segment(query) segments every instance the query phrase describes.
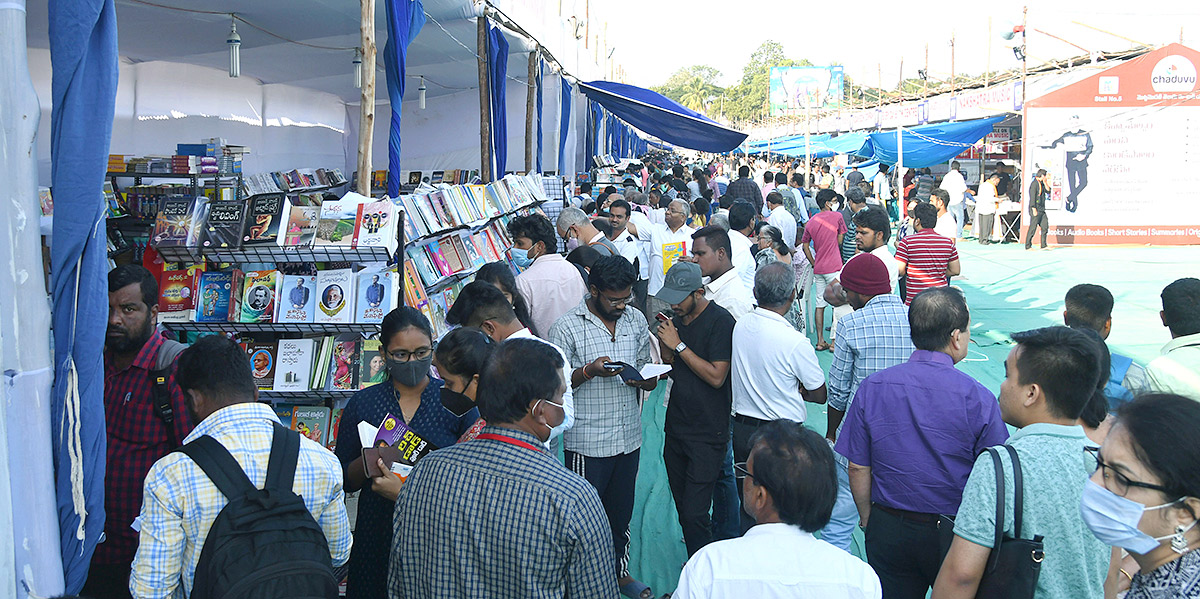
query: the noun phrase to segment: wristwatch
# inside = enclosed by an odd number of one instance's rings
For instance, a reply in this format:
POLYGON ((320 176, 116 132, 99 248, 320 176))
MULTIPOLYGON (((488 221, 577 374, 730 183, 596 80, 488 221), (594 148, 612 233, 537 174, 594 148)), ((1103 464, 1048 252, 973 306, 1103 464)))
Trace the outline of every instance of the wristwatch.
POLYGON ((679 354, 686 349, 687 349, 687 345, 683 342, 682 341, 676 346, 675 346, 674 350, 676 354, 679 354))

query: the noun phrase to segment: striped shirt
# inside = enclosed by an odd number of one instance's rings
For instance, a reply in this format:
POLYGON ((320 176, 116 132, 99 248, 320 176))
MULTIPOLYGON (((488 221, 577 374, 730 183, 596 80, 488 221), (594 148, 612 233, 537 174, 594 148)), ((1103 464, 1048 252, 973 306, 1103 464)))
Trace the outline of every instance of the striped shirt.
POLYGON ((907 280, 905 305, 909 304, 915 295, 926 289, 948 285, 948 278, 946 272, 949 263, 959 259, 954 241, 938 234, 932 229, 924 229, 905 237, 899 242, 895 258, 906 265, 906 276, 907 280))
MULTIPOLYGON (((140 599, 189 596, 192 589, 196 567, 209 530, 217 516, 229 502, 202 470, 185 454, 173 452, 155 463, 147 476, 140 520, 140 543, 133 563, 129 586, 132 595, 140 599)), ((351 544, 351 532, 344 502, 342 469, 336 457, 322 446, 302 436, 292 491, 302 498, 328 540, 332 565, 339 566, 348 562, 351 544)), ((264 485, 274 430, 278 418, 270 407, 256 402, 245 402, 221 408, 206 418, 184 439, 185 443, 204 435, 212 437, 222 444, 242 467, 252 483, 260 489, 264 485)))
POLYGON ((481 438, 436 451, 419 462, 397 497, 388 580, 388 599, 440 597, 617 598, 612 532, 596 490, 584 479, 568 470, 540 447, 542 442, 527 432, 487 425, 481 435, 496 435, 509 441, 481 438))
MULTIPOLYGON (((174 449, 164 423, 155 410, 153 384, 150 374, 164 340, 160 334, 154 334, 144 345, 129 367, 120 371, 115 370, 111 354, 105 354, 104 364, 105 368, 104 402, 107 438, 107 456, 105 477, 105 542, 97 545, 92 561, 97 564, 131 564, 138 545, 138 534, 130 527, 141 507, 143 487, 147 474, 155 462, 174 449)), ((174 416, 175 440, 185 439, 193 426, 182 393, 171 374, 168 383, 174 416)))
MULTIPOLYGON (((564 433, 564 449, 590 457, 610 457, 631 452, 641 447, 641 405, 636 388, 625 385, 621 376, 611 377, 595 377, 574 389, 575 421, 573 428, 564 433)), ((614 336, 599 317, 589 311, 586 298, 565 314, 550 328, 548 340, 564 352, 572 369, 582 367, 602 356, 633 365, 639 370, 650 361, 650 335, 645 315, 629 306, 617 321, 614 336)))

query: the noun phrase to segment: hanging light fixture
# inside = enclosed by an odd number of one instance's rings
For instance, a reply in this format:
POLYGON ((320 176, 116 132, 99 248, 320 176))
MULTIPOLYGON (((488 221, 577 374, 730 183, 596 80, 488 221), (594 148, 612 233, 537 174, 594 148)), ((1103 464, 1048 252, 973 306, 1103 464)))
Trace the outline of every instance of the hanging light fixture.
POLYGON ((241 39, 236 30, 236 17, 231 14, 231 30, 226 41, 229 48, 230 61, 229 68, 229 77, 236 78, 240 76, 240 51, 241 39))
POLYGON ((354 85, 357 89, 362 87, 362 50, 357 47, 354 51, 354 57, 352 62, 353 66, 353 71, 354 85))
POLYGON ((426 107, 426 94, 427 90, 423 75, 420 78, 420 83, 418 89, 418 106, 420 110, 424 110, 426 107))

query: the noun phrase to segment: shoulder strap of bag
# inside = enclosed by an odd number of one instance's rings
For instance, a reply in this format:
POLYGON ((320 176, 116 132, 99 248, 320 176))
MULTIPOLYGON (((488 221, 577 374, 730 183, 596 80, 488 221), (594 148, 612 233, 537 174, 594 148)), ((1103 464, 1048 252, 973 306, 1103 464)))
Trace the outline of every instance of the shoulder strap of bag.
POLYGON ((298 432, 286 428, 275 422, 272 444, 264 488, 288 491, 292 490, 300 446, 300 437, 298 432))
POLYGON ((1015 449, 1011 445, 1004 445, 1010 456, 1013 467, 1014 475, 1014 533, 1016 538, 1022 538, 1023 504, 1023 473, 1018 455, 1015 449))
POLYGON ((164 340, 156 355, 154 369, 150 373, 152 385, 152 396, 154 408, 157 417, 162 420, 167 430, 168 437, 173 447, 178 446, 179 442, 174 426, 174 410, 172 406, 170 389, 168 383, 172 368, 177 357, 187 347, 185 344, 170 340, 164 340))
POLYGON ((242 468, 224 446, 210 436, 205 435, 197 438, 178 449, 194 461, 228 500, 232 500, 256 489, 242 468))
POLYGON ((998 451, 994 448, 988 448, 987 451, 992 459, 996 476, 997 495, 994 539, 987 566, 987 572, 994 571, 998 563, 1004 530, 1005 502, 1005 487, 1003 466, 998 451))

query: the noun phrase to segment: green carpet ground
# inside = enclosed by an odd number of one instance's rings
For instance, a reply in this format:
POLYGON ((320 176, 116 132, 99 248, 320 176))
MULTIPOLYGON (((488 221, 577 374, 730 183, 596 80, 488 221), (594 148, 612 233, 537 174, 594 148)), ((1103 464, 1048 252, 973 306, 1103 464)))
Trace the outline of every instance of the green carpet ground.
MULTIPOLYGON (((966 292, 972 316, 972 348, 968 358, 957 366, 997 394, 1004 375, 1004 360, 1011 347, 1009 333, 1062 323, 1062 300, 1069 287, 1083 282, 1105 285, 1115 297, 1113 330, 1108 342, 1113 351, 1127 355, 1145 365, 1171 337, 1159 319, 1161 288, 1179 277, 1200 277, 1200 247, 1065 247, 1042 251, 1025 251, 1020 244, 981 246, 970 240, 959 244, 964 274, 953 281, 966 292)), ((664 411, 661 386, 646 403, 643 414, 643 442, 635 508, 631 526, 631 574, 651 586, 658 595, 674 589, 687 556, 662 461, 664 411)), ((808 404, 808 426, 824 434, 827 420, 824 406, 808 404)), ((819 360, 827 372, 833 353, 819 352, 819 360)), ((862 558, 862 535, 856 535, 854 552, 862 558)))

